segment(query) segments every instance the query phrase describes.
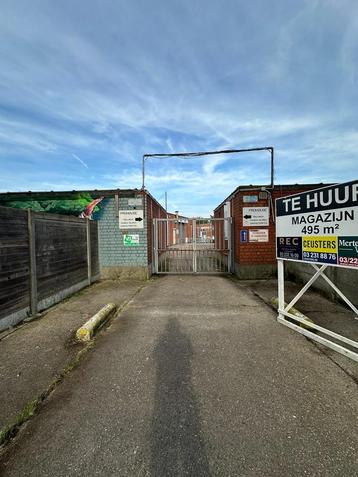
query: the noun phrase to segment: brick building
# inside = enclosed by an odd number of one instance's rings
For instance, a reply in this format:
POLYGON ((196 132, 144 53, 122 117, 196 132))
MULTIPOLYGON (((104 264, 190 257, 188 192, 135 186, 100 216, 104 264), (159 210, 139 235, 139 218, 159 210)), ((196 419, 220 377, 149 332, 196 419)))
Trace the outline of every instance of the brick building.
MULTIPOLYGON (((239 278, 246 279, 266 278, 272 276, 276 273, 276 247, 275 224, 275 199, 281 197, 322 187, 322 184, 309 184, 301 185, 296 184, 292 185, 275 185, 273 189, 253 185, 247 186, 240 186, 229 195, 214 211, 214 217, 232 217, 232 229, 233 269, 239 278)), ((227 234, 223 226, 217 233, 221 236, 221 240, 227 243, 226 238, 227 234)))
POLYGON ((167 244, 168 246, 180 244, 189 243, 192 241, 192 221, 190 218, 180 215, 177 213, 170 213, 168 212, 167 216, 168 220, 167 229, 167 244))

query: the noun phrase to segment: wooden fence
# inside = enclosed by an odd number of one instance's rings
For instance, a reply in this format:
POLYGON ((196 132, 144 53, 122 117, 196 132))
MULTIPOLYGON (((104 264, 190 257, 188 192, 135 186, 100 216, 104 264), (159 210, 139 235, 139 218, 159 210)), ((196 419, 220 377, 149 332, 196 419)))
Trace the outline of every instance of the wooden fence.
POLYGON ((97 222, 81 219, 76 217, 53 214, 39 213, 28 210, 0 207, 0 331, 18 323, 30 315, 34 315, 99 278, 98 241, 98 233, 97 222))

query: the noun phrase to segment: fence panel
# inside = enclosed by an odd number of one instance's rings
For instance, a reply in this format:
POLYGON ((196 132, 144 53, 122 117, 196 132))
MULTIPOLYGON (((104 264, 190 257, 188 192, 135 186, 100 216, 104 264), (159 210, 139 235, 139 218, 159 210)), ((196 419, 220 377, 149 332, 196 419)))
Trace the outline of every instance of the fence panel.
POLYGON ((91 277, 93 280, 99 277, 100 272, 99 259, 99 255, 98 232, 98 222, 94 221, 89 221, 90 228, 90 232, 91 254, 91 277))
POLYGON ((30 302, 29 281, 29 275, 30 271, 28 242, 29 238, 27 215, 27 211, 23 210, 0 207, 0 319, 11 314, 21 310, 24 318, 29 309, 30 302))
POLYGON ((0 331, 18 323, 28 315, 33 314, 44 309, 85 286, 99 277, 98 240, 98 223, 70 216, 31 212, 24 210, 12 208, 0 207, 0 331), (87 236, 91 245, 88 247, 87 236))
POLYGON ((78 219, 70 217, 53 215, 48 218, 45 213, 40 216, 35 218, 35 241, 38 297, 39 301, 57 293, 65 288, 69 288, 87 279, 87 257, 86 234, 86 221, 82 219, 78 219))

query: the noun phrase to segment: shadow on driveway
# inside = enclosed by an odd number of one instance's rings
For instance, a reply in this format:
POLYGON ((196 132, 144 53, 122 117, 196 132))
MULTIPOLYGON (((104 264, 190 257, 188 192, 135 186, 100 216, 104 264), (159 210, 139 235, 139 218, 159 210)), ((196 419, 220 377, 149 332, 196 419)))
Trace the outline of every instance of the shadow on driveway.
POLYGON ((156 370, 156 382, 155 399, 151 430, 151 475, 156 477, 161 476, 175 476, 190 475, 198 477, 203 476, 210 476, 208 461, 203 440, 201 436, 199 408, 194 392, 192 383, 191 360, 193 353, 192 345, 186 334, 181 331, 179 323, 176 319, 170 319, 164 332, 160 337, 154 351, 154 357, 157 365, 156 370))

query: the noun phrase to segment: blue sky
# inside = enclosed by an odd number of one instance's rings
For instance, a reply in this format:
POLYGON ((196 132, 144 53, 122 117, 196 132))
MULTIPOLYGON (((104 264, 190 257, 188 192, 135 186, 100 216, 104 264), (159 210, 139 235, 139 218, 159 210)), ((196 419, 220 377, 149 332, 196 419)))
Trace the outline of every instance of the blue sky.
MULTIPOLYGON (((96 0, 76 1, 30 0, 0 0, 0 190, 58 190, 98 188, 128 188, 141 186, 141 158, 143 153, 178 152, 232 148, 274 146, 276 150, 276 183, 343 181, 357 178, 358 144, 358 2, 354 0, 253 0, 249 2, 238 0, 96 0)), ((170 209, 191 215, 206 215, 239 184, 269 183, 269 153, 226 157, 219 156, 185 161, 154 159, 148 162, 146 186, 161 202, 167 189, 170 209)))

